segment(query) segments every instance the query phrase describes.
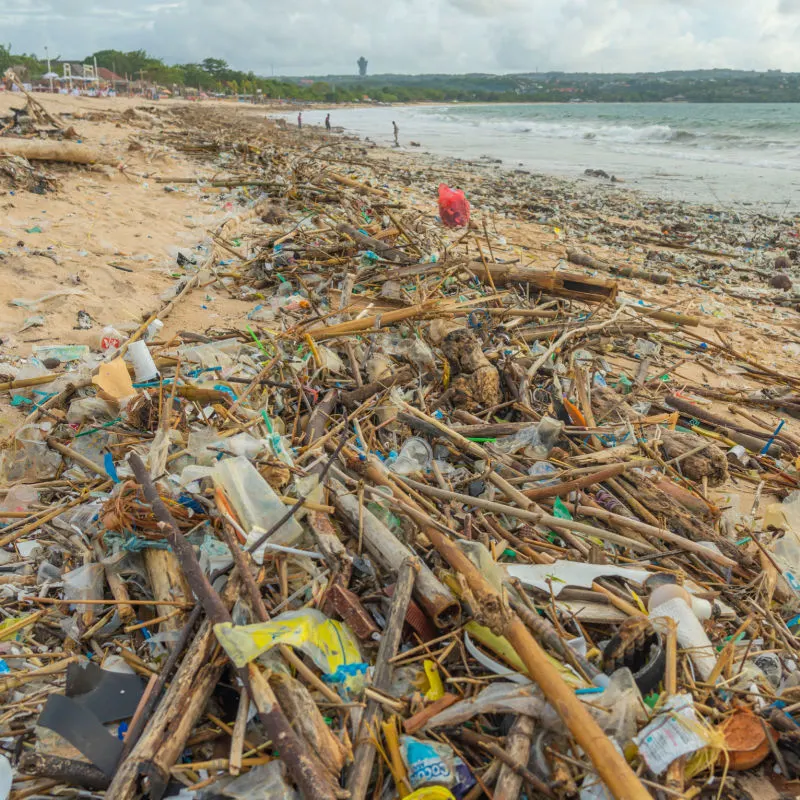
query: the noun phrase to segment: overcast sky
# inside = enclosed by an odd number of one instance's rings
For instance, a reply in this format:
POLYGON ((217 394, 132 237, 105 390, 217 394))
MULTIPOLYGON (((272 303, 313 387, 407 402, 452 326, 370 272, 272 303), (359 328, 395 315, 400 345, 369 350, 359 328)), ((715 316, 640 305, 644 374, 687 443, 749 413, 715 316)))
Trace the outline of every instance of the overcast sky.
POLYGON ((0 3, 0 39, 18 51, 43 53, 46 44, 51 54, 78 60, 99 49, 145 49, 170 63, 199 61, 208 56, 225 58, 233 67, 262 74, 349 74, 356 71, 355 60, 362 54, 369 60, 369 73, 581 71, 632 71, 721 67, 800 71, 800 0, 382 0, 157 0, 8 0, 0 3))

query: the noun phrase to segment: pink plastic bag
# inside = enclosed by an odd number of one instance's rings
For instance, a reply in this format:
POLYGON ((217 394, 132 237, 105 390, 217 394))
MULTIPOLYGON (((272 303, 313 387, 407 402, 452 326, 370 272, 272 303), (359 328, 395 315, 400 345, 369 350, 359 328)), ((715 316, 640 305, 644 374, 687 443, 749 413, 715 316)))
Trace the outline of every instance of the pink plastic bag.
POLYGON ((443 183, 438 186, 439 215, 444 225, 451 228, 465 227, 469 225, 470 217, 470 206, 462 190, 453 189, 443 183))

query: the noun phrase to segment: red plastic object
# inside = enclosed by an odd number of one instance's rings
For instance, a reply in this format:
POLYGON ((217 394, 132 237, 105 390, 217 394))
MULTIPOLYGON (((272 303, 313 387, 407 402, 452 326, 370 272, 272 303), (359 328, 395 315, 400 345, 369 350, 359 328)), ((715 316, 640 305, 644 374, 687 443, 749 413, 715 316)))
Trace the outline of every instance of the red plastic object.
POLYGON ((462 190, 453 189, 443 183, 438 186, 438 195, 439 215, 444 225, 451 228, 465 227, 469 225, 470 215, 470 206, 462 190))

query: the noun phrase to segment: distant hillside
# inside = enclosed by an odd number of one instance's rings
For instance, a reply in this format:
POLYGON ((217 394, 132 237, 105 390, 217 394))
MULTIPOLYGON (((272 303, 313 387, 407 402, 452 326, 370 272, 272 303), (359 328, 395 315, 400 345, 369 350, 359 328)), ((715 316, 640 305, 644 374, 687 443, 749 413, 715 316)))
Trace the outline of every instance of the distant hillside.
MULTIPOLYGON (((121 76, 138 79, 139 83, 163 86, 180 93, 185 88, 226 95, 251 96, 331 103, 370 100, 380 102, 566 102, 800 102, 800 74, 771 71, 764 73, 724 69, 625 74, 621 73, 604 74, 555 72, 500 75, 480 73, 460 75, 435 74, 421 75, 384 74, 363 76, 265 77, 233 68, 224 60, 210 57, 194 63, 169 65, 165 61, 142 50, 133 51, 101 50, 83 58, 84 63, 94 63, 121 76)), ((40 81, 47 69, 47 60, 32 54, 14 53, 10 46, 0 45, 0 74, 11 66, 26 83, 40 81)), ((81 58, 68 59, 79 63, 81 58)))
POLYGON ((303 79, 330 85, 350 93, 361 93, 375 100, 394 101, 428 100, 501 102, 578 100, 601 102, 647 102, 670 101, 705 102, 800 102, 800 74, 776 71, 762 72, 717 69, 711 70, 673 71, 654 73, 569 73, 559 72, 495 75, 478 73, 462 75, 431 74, 427 75, 320 76, 303 79))

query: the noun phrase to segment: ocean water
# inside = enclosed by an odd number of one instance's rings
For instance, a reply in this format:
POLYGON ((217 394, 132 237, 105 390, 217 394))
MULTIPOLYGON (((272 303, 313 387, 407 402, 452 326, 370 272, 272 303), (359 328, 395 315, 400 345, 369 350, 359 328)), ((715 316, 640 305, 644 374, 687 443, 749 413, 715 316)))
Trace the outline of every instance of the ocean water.
MULTIPOLYGON (((348 131, 387 145, 392 142, 392 119, 399 125, 401 147, 410 149, 410 141, 419 142, 423 151, 473 160, 484 157, 501 159, 505 168, 523 168, 539 173, 571 177, 582 176, 586 169, 600 169, 623 180, 627 186, 664 199, 686 201, 743 211, 763 210, 775 214, 800 212, 800 104, 697 104, 675 103, 629 104, 565 104, 506 104, 390 107, 342 109, 332 111, 332 122, 348 131)), ((308 110, 303 117, 308 124, 322 123, 326 112, 308 110)))

